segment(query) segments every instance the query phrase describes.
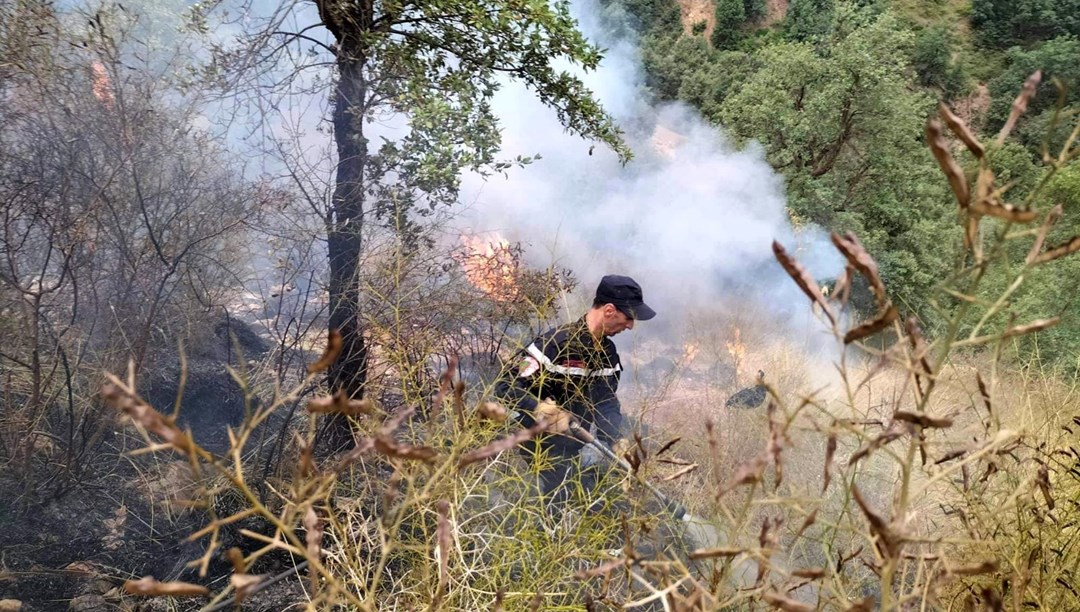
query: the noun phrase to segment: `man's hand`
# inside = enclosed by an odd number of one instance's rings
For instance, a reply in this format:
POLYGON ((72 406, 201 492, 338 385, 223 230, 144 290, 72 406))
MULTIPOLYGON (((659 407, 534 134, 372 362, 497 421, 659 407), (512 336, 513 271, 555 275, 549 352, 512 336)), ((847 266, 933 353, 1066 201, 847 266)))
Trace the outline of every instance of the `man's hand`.
POLYGON ((544 420, 547 424, 546 431, 558 434, 564 433, 569 430, 570 424, 570 414, 550 399, 544 399, 537 404, 534 414, 537 421, 544 420))

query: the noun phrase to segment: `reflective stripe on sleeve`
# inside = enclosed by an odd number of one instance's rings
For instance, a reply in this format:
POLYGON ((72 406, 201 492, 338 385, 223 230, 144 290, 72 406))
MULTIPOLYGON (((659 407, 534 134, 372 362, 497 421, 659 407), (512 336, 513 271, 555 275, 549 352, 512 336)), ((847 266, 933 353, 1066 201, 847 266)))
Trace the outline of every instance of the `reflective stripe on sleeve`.
POLYGON ((585 376, 597 377, 600 376, 612 376, 621 371, 621 364, 617 364, 614 368, 606 368, 591 370, 587 368, 572 367, 557 365, 549 358, 533 343, 527 348, 527 352, 541 364, 545 370, 564 375, 585 376))

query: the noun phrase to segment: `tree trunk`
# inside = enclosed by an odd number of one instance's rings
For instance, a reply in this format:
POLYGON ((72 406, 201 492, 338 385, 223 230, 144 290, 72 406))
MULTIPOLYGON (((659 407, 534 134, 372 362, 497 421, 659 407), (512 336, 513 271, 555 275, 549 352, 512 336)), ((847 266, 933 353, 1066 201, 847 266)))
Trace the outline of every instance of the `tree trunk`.
MULTIPOLYGON (((331 215, 328 221, 329 295, 329 328, 338 330, 342 335, 343 351, 328 373, 328 382, 332 390, 343 389, 350 397, 359 398, 363 396, 367 373, 367 348, 364 335, 365 328, 359 303, 358 264, 362 246, 362 231, 364 220, 364 173, 368 152, 363 133, 363 111, 366 93, 362 70, 364 59, 342 47, 337 58, 338 75, 333 112, 334 134, 338 157, 331 215)), ((348 419, 336 414, 325 426, 325 449, 332 451, 353 445, 348 419)))

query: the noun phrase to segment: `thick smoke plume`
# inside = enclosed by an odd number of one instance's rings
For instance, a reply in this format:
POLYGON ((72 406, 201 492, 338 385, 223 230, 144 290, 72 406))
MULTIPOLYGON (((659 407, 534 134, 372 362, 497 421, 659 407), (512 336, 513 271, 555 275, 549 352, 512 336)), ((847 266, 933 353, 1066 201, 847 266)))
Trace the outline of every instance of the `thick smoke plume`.
POLYGON ((736 147, 717 126, 707 123, 694 110, 680 104, 650 104, 643 83, 643 72, 635 41, 604 34, 616 29, 602 18, 594 0, 576 1, 573 10, 587 36, 608 50, 600 69, 583 77, 624 130, 636 157, 624 167, 611 151, 566 133, 554 115, 522 87, 506 86, 494 103, 502 120, 505 155, 540 155, 540 160, 503 178, 468 177, 463 194, 465 232, 498 232, 510 240, 524 242, 534 265, 558 264, 574 271, 582 284, 579 306, 604 273, 630 274, 642 283, 647 301, 661 314, 653 323, 640 326, 634 335, 661 333, 676 341, 688 316, 749 310, 783 331, 810 332, 822 336, 804 300, 773 259, 770 242, 777 238, 820 278, 834 275, 843 267, 822 232, 814 228, 793 229, 786 214, 782 180, 766 162, 759 146, 736 147))

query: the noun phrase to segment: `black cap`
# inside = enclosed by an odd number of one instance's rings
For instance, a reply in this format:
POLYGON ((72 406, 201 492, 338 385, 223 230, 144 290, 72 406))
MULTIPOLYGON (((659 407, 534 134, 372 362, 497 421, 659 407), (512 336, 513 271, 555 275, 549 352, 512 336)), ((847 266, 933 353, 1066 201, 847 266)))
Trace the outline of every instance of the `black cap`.
POLYGON ((596 300, 605 304, 610 303, 626 315, 636 320, 648 320, 656 316, 656 312, 644 303, 642 290, 639 284, 630 277, 617 275, 607 275, 602 278, 597 288, 596 295, 596 300))

